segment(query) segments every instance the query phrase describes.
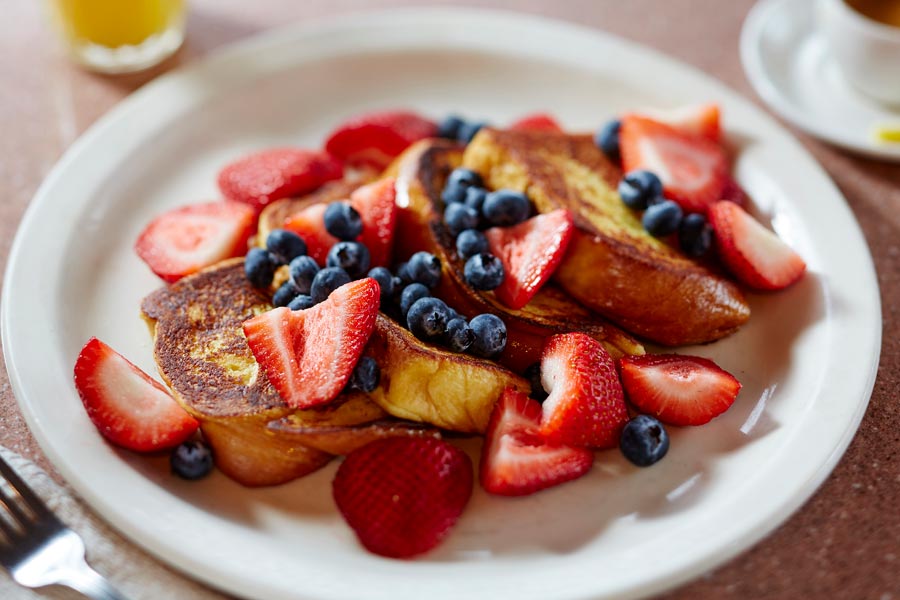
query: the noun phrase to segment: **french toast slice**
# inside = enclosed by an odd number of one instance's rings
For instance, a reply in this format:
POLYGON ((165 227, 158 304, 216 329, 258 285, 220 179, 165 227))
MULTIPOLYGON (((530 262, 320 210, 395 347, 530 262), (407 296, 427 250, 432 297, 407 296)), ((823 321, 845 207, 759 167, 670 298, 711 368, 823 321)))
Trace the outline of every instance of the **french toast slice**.
POLYGON ((750 310, 738 286, 647 233, 636 214, 622 203, 616 191, 621 172, 596 146, 591 136, 527 131, 500 130, 483 128, 465 149, 462 165, 478 172, 490 189, 508 188, 527 193, 540 213, 566 207, 572 214, 576 225, 576 232, 555 275, 556 282, 577 300, 633 333, 663 345, 680 345, 709 342, 729 335, 749 319, 750 310))
POLYGON ((454 240, 442 223, 443 204, 440 195, 449 173, 463 161, 463 146, 444 140, 431 139, 419 142, 406 151, 388 170, 387 174, 397 178, 398 232, 395 238, 395 256, 408 256, 417 251, 428 251, 438 256, 445 267, 441 281, 435 293, 456 310, 469 318, 484 313, 496 314, 502 318, 507 328, 507 346, 499 361, 518 373, 539 359, 544 340, 550 335, 581 330, 600 341, 614 357, 645 353, 642 345, 629 335, 575 301, 565 292, 553 284, 545 285, 527 305, 520 309, 511 309, 500 302, 492 292, 476 292, 465 281, 463 273, 464 262, 457 255, 454 240))

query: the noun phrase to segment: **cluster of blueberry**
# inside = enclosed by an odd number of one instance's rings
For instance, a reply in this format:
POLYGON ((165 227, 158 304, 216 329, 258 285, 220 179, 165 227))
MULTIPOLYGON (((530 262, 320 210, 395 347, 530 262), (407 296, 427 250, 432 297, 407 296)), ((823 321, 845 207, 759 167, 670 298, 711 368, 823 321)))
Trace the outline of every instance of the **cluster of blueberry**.
POLYGON ((531 203, 525 194, 511 190, 498 190, 490 193, 484 188, 481 177, 474 171, 458 167, 450 173, 442 193, 442 199, 445 204, 444 223, 449 234, 455 237, 458 256, 465 261, 464 276, 468 285, 477 290, 488 291, 498 288, 505 278, 504 268, 500 259, 490 253, 488 240, 480 229, 493 226, 506 227, 515 225, 527 219, 531 213, 531 203))
POLYGON ((489 124, 484 121, 468 121, 456 115, 449 115, 443 119, 439 125, 438 132, 439 137, 458 141, 463 143, 468 144, 481 128, 489 124))
MULTIPOLYGON (((645 211, 642 218, 643 227, 654 237, 662 237, 677 233, 680 246, 688 256, 699 257, 706 253, 712 245, 713 232, 704 215, 697 213, 684 214, 682 209, 676 202, 666 199, 663 194, 663 185, 658 176, 651 172, 643 170, 636 170, 625 174, 619 185, 618 192, 623 202, 631 209, 645 211)), ((595 143, 612 161, 620 162, 619 132, 621 124, 617 119, 603 126, 596 134, 595 143)))

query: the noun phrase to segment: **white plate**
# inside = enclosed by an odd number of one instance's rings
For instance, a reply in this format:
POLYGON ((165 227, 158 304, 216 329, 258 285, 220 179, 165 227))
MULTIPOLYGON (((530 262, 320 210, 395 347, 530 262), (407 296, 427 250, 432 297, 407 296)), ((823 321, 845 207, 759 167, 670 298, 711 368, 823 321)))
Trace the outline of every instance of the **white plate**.
POLYGON ((887 107, 861 94, 844 78, 836 61, 830 53, 824 37, 817 29, 816 0, 764 0, 755 5, 745 22, 741 37, 741 57, 748 78, 758 94, 780 116, 812 135, 839 146, 872 157, 900 161, 900 143, 880 142, 874 134, 879 127, 890 126, 900 129, 900 109, 887 107))
POLYGON ((11 380, 29 425, 58 470, 101 515, 144 548, 190 575, 235 594, 264 599, 508 598, 557 599, 632 597, 665 589, 715 566, 764 536, 807 499, 835 465, 856 429, 872 388, 880 344, 880 306, 871 259, 852 215, 828 177, 784 130, 743 98, 696 71, 656 53, 594 31, 528 16, 465 10, 416 10, 349 17, 270 32, 158 80, 118 106, 74 145, 45 182, 28 210, 12 250, 3 298, 4 347, 11 380), (344 117, 372 108, 405 105, 438 116, 452 110, 502 123, 531 110, 551 108, 568 127, 591 129, 625 108, 712 100, 722 103, 730 139, 741 148, 735 170, 781 235, 801 253, 811 267, 805 279, 785 293, 751 297, 754 318, 739 334, 713 345, 685 350, 713 357, 745 385, 733 409, 707 427, 672 430, 672 450, 663 463, 649 469, 632 468, 614 451, 602 453, 586 478, 525 499, 492 498, 479 491, 446 544, 415 563, 385 560, 362 551, 334 509, 329 492, 333 465, 303 480, 272 489, 244 489, 218 474, 198 483, 180 482, 168 474, 165 458, 147 458, 114 449, 103 441, 86 418, 72 384, 71 369, 82 343, 95 334, 153 373, 150 339, 137 313, 140 299, 160 284, 130 249, 134 238, 151 217, 170 207, 216 197, 215 176, 221 164, 252 149, 279 143, 320 144, 326 131, 344 117))

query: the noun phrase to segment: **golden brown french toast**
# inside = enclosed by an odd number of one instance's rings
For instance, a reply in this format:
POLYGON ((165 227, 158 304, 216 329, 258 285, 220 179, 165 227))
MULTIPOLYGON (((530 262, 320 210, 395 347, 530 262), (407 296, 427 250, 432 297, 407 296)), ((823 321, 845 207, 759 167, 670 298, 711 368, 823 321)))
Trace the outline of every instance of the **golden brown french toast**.
POLYGON ((519 372, 538 360, 545 338, 554 334, 581 330, 600 341, 614 357, 645 353, 641 344, 620 329, 578 303, 555 285, 548 284, 522 309, 511 309, 498 301, 492 292, 476 292, 466 283, 463 273, 464 262, 457 256, 454 241, 442 224, 443 204, 440 197, 447 175, 462 162, 462 147, 452 142, 434 139, 418 142, 404 153, 388 170, 388 174, 397 178, 398 217, 395 255, 408 256, 421 249, 435 254, 446 267, 436 293, 459 312, 470 318, 482 313, 492 313, 501 317, 507 326, 507 346, 500 358, 501 363, 519 372))
POLYGON ((616 191, 621 173, 595 145, 591 136, 538 132, 485 129, 480 131, 464 151, 463 165, 478 172, 490 189, 507 188, 527 193, 540 213, 566 207, 574 217, 576 232, 555 275, 556 282, 577 300, 635 334, 665 345, 676 345, 709 342, 732 333, 749 319, 749 308, 739 287, 647 233, 636 215, 621 202, 616 191))

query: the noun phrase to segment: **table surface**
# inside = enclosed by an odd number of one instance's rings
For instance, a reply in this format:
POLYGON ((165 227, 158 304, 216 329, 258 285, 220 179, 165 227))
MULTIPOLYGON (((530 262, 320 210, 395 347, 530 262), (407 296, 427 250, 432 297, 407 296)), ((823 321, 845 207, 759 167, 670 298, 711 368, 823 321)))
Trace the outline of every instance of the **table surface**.
MULTIPOLYGON (((873 394, 861 428, 834 472, 809 502, 761 543, 720 568, 664 597, 670 599, 750 598, 793 599, 805 597, 900 600, 900 392, 900 166, 855 157, 795 131, 797 137, 822 164, 841 189, 862 228, 874 259, 881 290, 884 324, 881 360, 873 394)), ((41 11, 41 2, 4 2, 5 14, 0 23, 0 231, 0 267, 4 269, 18 222, 42 179, 74 139, 117 102, 157 74, 193 60, 222 45, 288 21, 359 9, 418 4, 408 0, 254 0, 252 11, 240 0, 191 0, 186 46, 173 58, 150 73, 113 78, 89 74, 72 65, 62 53, 41 11)), ((759 103, 740 67, 737 42, 743 20, 754 0, 562 0, 495 0, 479 2, 430 2, 516 9, 594 26, 653 47, 696 66, 759 103)), ((40 464, 59 480, 34 440, 19 412, 4 369, 0 366, 0 443, 40 464)))

